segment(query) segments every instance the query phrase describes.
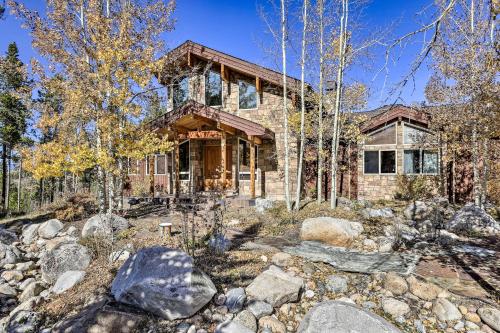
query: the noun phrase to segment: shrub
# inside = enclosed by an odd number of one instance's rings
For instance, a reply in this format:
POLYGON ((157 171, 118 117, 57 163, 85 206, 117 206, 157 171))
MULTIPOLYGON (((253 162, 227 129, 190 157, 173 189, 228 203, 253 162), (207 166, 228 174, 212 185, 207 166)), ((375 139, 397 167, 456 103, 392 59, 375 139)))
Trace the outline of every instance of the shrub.
POLYGON ((93 236, 85 237, 80 239, 79 243, 84 246, 88 249, 92 257, 97 259, 100 258, 106 258, 106 260, 113 251, 113 244, 111 236, 108 237, 104 236, 99 236, 95 235, 93 236))
POLYGON ((397 175, 397 188, 395 196, 396 199, 407 200, 414 200, 425 199, 431 197, 433 193, 432 179, 429 178, 432 176, 414 175, 397 175))
POLYGON ((48 207, 49 210, 53 210, 56 218, 63 221, 72 221, 84 218, 96 212, 96 206, 95 199, 88 194, 84 193, 77 193, 57 201, 52 204, 48 207))

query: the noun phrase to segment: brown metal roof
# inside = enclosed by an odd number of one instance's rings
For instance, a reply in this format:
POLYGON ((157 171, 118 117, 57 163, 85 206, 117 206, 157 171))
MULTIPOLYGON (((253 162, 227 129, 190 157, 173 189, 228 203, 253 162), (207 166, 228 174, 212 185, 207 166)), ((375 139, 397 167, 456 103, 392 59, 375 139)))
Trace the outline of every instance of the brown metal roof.
MULTIPOLYGON (((165 55, 165 60, 168 62, 174 62, 184 56, 187 58, 188 53, 202 59, 223 65, 229 68, 250 76, 254 76, 278 86, 281 86, 283 82, 283 77, 282 73, 273 70, 222 52, 188 40, 172 50, 165 55)), ((300 80, 287 75, 287 82, 291 88, 298 88, 300 85, 300 80)))
MULTIPOLYGON (((174 127, 182 121, 190 116, 197 116, 213 122, 227 126, 240 131, 249 136, 255 136, 264 139, 274 139, 274 132, 266 128, 259 124, 224 111, 219 110, 205 105, 192 100, 189 100, 180 107, 157 118, 151 121, 146 125, 152 128, 163 128, 171 126, 174 127)), ((189 128, 190 127, 188 123, 182 125, 189 128)))

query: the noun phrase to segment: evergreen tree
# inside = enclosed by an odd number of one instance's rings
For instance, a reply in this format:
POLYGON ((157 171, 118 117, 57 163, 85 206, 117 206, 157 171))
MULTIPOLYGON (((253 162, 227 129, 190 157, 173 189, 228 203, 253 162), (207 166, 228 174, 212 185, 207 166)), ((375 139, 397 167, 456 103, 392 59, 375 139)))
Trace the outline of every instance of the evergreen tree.
POLYGON ((7 211, 7 180, 9 152, 15 145, 21 141, 22 137, 26 130, 27 109, 20 97, 20 92, 29 85, 28 84, 23 64, 19 59, 18 49, 15 42, 8 45, 8 50, 5 57, 0 60, 0 141, 2 145, 2 186, 1 207, 7 211))

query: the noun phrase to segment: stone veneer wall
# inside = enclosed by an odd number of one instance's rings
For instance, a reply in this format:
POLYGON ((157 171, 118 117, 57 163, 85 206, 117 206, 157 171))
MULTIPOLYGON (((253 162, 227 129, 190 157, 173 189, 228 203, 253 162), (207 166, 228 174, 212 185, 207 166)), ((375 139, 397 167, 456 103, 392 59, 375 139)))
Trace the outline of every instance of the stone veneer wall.
MULTIPOLYGON (((257 168, 256 195, 276 200, 283 200, 285 195, 284 184, 284 131, 282 115, 282 108, 283 98, 281 89, 262 80, 262 91, 256 109, 244 110, 239 110, 239 93, 238 80, 240 79, 255 83, 255 79, 230 71, 228 83, 223 81, 222 95, 223 99, 222 106, 217 108, 262 125, 275 133, 275 140, 264 140, 263 144, 259 146, 259 158, 257 168)), ((232 144, 233 154, 232 179, 236 182, 240 195, 250 195, 250 181, 239 181, 237 175, 237 148, 237 138, 228 137, 227 144, 232 144)), ((290 168, 289 173, 290 192, 293 196, 295 190, 297 167, 297 147, 298 143, 296 137, 290 136, 289 143, 290 168)), ((190 78, 190 98, 200 103, 205 103, 205 97, 204 93, 205 81, 203 75, 197 75, 190 78)), ((197 164, 192 169, 196 175, 194 181, 203 181, 203 166, 202 159, 203 149, 197 156, 191 147, 191 164, 196 160, 197 164)), ((183 191, 187 190, 185 180, 182 185, 183 191)), ((292 102, 290 98, 287 105, 291 106, 292 102)), ((200 140, 191 140, 191 142, 203 142, 200 140)), ((169 104, 171 107, 172 101, 170 96, 169 104)))
MULTIPOLYGON (((404 171, 403 167, 404 149, 418 149, 418 147, 414 145, 403 144, 403 121, 397 121, 396 128, 397 144, 385 145, 371 145, 369 146, 361 145, 359 150, 357 167, 358 179, 358 199, 375 200, 383 199, 390 200, 394 199, 398 187, 397 184, 397 175, 402 175, 404 171), (364 151, 375 151, 378 150, 396 150, 396 175, 382 174, 364 174, 364 151)), ((428 176, 430 183, 434 176, 428 176)))

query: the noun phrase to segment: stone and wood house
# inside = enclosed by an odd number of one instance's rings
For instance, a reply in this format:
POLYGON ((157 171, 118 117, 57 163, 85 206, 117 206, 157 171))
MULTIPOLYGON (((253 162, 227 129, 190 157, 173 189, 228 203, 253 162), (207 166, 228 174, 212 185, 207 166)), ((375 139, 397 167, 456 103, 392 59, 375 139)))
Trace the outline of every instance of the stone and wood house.
MULTIPOLYGON (((159 74, 159 79, 168 89, 168 111, 148 124, 152 130, 174 142, 174 150, 166 154, 159 154, 141 161, 129 161, 128 181, 128 195, 137 196, 148 192, 148 188, 154 188, 154 196, 189 194, 206 191, 217 187, 239 196, 251 198, 261 197, 276 200, 284 200, 284 156, 282 108, 283 103, 282 74, 266 68, 190 41, 186 41, 166 56, 164 72, 159 74)), ((397 105, 356 113, 367 118, 361 125, 366 140, 353 150, 348 168, 342 168, 339 172, 338 190, 341 195, 356 199, 392 199, 397 191, 397 175, 422 175, 432 179, 439 175, 442 169, 438 147, 428 143, 430 116, 424 110, 397 105), (427 141, 424 146, 421 141, 423 137, 427 141)), ((298 138, 291 134, 289 138, 290 166, 290 189, 292 194, 296 183, 298 138)), ((286 97, 290 106, 299 108, 298 88, 301 83, 295 78, 287 77, 287 83, 290 88, 286 97)), ((328 193, 328 173, 325 180, 325 193, 328 193)), ((306 181, 304 186, 316 186, 306 181)), ((346 154, 346 150, 342 148, 340 154, 346 154)), ((312 180, 316 176, 306 175, 312 180)))

